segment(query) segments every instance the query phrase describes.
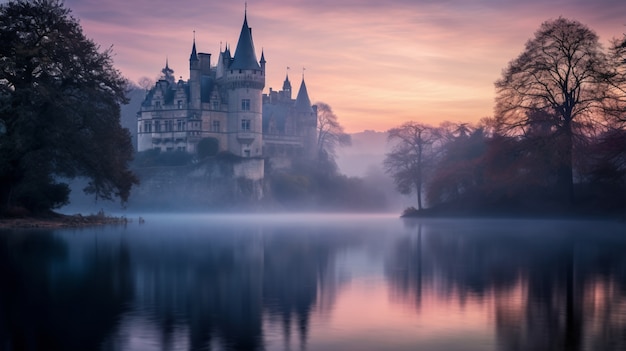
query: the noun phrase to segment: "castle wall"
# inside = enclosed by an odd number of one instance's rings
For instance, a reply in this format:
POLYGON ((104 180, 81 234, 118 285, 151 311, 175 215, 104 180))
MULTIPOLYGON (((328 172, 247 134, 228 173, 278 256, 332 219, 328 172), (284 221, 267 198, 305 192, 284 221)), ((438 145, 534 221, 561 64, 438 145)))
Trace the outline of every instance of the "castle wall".
POLYGON ((264 159, 223 160, 213 159, 196 165, 175 167, 158 167, 140 168, 134 170, 140 179, 140 186, 134 188, 128 203, 129 207, 160 210, 216 210, 239 209, 246 206, 253 206, 263 198, 263 177, 264 159))

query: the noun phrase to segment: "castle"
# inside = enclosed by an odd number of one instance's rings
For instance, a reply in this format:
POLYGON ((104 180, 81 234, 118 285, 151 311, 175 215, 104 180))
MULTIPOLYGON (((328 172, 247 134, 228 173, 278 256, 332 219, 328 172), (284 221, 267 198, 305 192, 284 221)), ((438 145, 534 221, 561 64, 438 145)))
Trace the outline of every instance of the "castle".
POLYGON ((197 52, 194 38, 189 61, 189 81, 176 80, 167 62, 161 77, 148 92, 138 114, 138 152, 157 148, 164 152, 177 150, 196 154, 198 143, 205 138, 217 139, 219 149, 244 158, 271 158, 278 165, 284 160, 296 158, 314 158, 316 149, 317 119, 317 106, 312 106, 303 77, 297 96, 293 100, 291 83, 287 74, 281 91, 269 89, 269 93, 263 94, 266 77, 266 62, 263 51, 258 61, 254 47, 251 29, 248 25, 246 12, 234 56, 232 56, 228 46, 219 53, 217 64, 212 66, 211 54, 197 52))

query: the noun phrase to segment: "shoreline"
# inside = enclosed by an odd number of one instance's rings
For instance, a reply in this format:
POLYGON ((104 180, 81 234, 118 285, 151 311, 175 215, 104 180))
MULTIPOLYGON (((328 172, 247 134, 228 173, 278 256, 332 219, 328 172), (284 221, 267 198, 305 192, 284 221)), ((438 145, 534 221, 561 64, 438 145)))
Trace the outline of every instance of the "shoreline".
MULTIPOLYGON (((124 216, 116 217, 105 215, 103 211, 96 214, 84 215, 80 214, 68 215, 53 212, 39 216, 13 217, 0 217, 0 229, 44 229, 67 228, 78 228, 94 226, 111 225, 124 225, 133 221, 124 216)), ((139 223, 144 222, 140 216, 139 223)))

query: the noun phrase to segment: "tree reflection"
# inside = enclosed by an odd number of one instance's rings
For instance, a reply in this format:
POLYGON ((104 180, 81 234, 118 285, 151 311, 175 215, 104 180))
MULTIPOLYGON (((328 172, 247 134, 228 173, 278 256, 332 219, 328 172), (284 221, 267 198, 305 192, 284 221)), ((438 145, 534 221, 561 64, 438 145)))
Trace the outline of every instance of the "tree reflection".
POLYGON ((436 294, 439 298, 462 305, 470 294, 481 303, 494 305, 494 320, 498 344, 501 350, 551 350, 622 349, 626 347, 626 295, 626 258, 623 254, 626 244, 625 238, 602 234, 602 227, 596 227, 545 223, 535 228, 527 228, 521 220, 505 232, 496 226, 477 223, 460 228, 451 223, 413 223, 414 235, 400 239, 387 262, 386 274, 396 296, 404 303, 412 300, 419 311, 422 295, 426 293, 436 294))
POLYGON ((72 264, 66 242, 51 232, 40 231, 15 233, 3 233, 0 237, 0 278, 2 285, 0 292, 0 339, 3 343, 0 348, 10 350, 98 350, 107 334, 111 333, 132 294, 129 271, 127 250, 123 243, 111 250, 100 250, 95 246, 90 249, 85 262, 79 269, 72 264))

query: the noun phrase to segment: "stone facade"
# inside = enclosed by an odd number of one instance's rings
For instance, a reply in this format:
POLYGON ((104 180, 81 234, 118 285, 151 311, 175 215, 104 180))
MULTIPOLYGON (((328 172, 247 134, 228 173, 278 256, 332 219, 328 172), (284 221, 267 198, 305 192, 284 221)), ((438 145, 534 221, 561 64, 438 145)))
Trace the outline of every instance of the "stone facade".
POLYGON ((176 80, 167 62, 161 77, 147 94, 138 113, 138 151, 157 149, 164 151, 184 151, 195 154, 199 140, 206 138, 214 138, 218 140, 220 151, 226 151, 240 157, 275 159, 274 164, 286 164, 281 160, 299 157, 314 158, 317 124, 317 111, 311 104, 303 77, 296 100, 291 97, 291 83, 287 75, 281 91, 269 89, 269 93, 263 94, 266 76, 266 63, 264 54, 257 60, 250 28, 245 17, 234 56, 232 56, 228 45, 219 55, 215 66, 211 61, 211 54, 197 52, 194 38, 189 63, 189 81, 176 80))

